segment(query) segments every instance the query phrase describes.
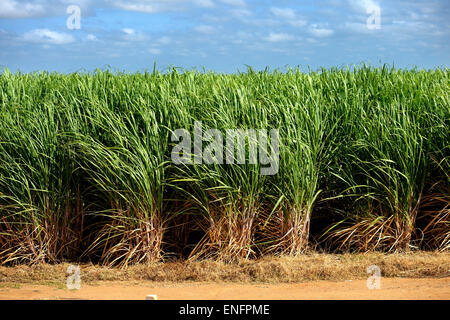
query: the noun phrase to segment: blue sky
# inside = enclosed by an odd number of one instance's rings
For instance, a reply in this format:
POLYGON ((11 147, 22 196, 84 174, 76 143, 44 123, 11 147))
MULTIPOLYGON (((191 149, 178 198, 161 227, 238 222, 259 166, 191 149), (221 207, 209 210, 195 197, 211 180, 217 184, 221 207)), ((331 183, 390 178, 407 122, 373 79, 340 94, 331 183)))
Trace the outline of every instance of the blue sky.
POLYGON ((13 71, 20 70, 24 72, 43 70, 64 72, 91 71, 97 68, 132 71, 152 70, 155 60, 159 70, 164 70, 171 66, 212 70, 219 72, 233 72, 246 69, 247 64, 259 70, 267 66, 273 69, 299 66, 303 68, 336 67, 349 66, 366 62, 376 66, 381 62, 404 68, 423 68, 448 67, 450 59, 450 0, 391 1, 385 0, 342 0, 304 1, 281 0, 277 1, 257 0, 104 0, 97 1, 85 0, 0 0, 0 68, 6 67, 13 71), (66 22, 71 15, 66 12, 69 5, 76 5, 80 10, 80 29, 69 29, 66 22))

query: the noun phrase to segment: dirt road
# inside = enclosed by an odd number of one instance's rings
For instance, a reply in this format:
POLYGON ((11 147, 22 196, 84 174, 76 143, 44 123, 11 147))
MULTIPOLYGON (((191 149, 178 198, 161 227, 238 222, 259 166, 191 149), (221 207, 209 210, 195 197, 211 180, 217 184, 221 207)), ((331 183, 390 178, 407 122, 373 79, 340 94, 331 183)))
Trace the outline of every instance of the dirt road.
POLYGON ((164 284, 151 282, 103 282, 93 285, 82 285, 80 290, 59 289, 54 286, 34 285, 23 285, 19 288, 9 287, 5 283, 0 289, 0 299, 102 299, 144 300, 146 295, 155 294, 162 300, 196 300, 213 299, 235 300, 242 299, 296 300, 347 299, 441 299, 450 300, 450 277, 437 279, 433 278, 427 279, 397 278, 382 278, 380 289, 368 290, 366 280, 350 280, 338 282, 330 281, 313 281, 304 283, 282 284, 247 284, 225 283, 168 283, 164 284))

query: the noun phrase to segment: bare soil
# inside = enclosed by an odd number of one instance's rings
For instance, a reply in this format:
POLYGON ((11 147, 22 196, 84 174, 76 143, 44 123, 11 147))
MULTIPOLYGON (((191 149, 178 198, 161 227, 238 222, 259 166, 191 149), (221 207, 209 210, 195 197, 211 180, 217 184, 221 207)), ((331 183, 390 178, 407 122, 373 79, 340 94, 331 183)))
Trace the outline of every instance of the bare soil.
POLYGON ((249 299, 260 300, 293 300, 350 299, 354 300, 365 299, 392 299, 399 300, 406 299, 413 300, 417 299, 450 300, 450 277, 438 279, 429 279, 391 278, 381 279, 380 289, 368 289, 365 280, 352 280, 335 282, 331 281, 313 281, 304 283, 286 284, 246 284, 224 283, 204 283, 158 284, 146 281, 139 284, 116 282, 105 282, 94 285, 86 285, 77 290, 59 289, 51 286, 39 285, 26 285, 20 288, 0 288, 0 299, 46 299, 67 300, 78 299, 89 300, 93 299, 98 300, 144 300, 147 294, 156 294, 159 300, 245 300, 249 299))
POLYGON ((0 299, 132 299, 143 300, 147 295, 156 294, 159 299, 185 299, 189 300, 218 299, 230 300, 237 299, 267 299, 271 300, 310 299, 437 299, 450 300, 450 253, 424 252, 416 252, 405 254, 383 254, 379 253, 359 254, 311 254, 298 257, 267 257, 257 260, 245 260, 240 262, 229 264, 209 260, 201 261, 179 261, 131 266, 124 269, 88 264, 81 264, 81 290, 68 290, 66 286, 68 262, 54 265, 42 264, 31 266, 0 266, 0 299), (373 264, 381 269, 381 289, 367 289, 367 268, 373 264))

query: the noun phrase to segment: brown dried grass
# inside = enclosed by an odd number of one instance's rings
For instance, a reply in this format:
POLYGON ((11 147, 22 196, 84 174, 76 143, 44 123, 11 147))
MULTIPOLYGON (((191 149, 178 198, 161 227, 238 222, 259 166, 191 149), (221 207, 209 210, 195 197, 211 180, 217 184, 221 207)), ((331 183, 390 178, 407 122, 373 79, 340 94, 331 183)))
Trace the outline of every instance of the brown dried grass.
MULTIPOLYGON (((369 265, 376 265, 380 267, 383 277, 404 277, 413 278, 436 277, 450 277, 450 253, 426 252, 419 251, 414 253, 402 254, 385 254, 379 253, 357 254, 321 254, 315 253, 294 257, 283 256, 279 257, 269 256, 256 260, 243 260, 232 263, 225 263, 211 260, 195 261, 179 261, 164 263, 155 263, 134 265, 124 269, 107 267, 89 264, 81 265, 81 278, 84 283, 94 283, 98 281, 142 281, 167 282, 196 282, 285 283, 302 282, 316 280, 332 280, 365 279, 368 275, 366 270, 369 265)), ((32 266, 0 267, 0 283, 66 283, 68 263, 54 265, 46 264, 39 264, 32 266)))

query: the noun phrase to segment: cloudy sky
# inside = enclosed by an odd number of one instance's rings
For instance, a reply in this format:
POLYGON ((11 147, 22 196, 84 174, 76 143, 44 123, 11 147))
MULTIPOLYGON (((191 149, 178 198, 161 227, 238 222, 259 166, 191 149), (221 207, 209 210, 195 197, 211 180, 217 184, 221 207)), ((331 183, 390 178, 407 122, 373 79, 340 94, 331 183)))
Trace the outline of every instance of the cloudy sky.
POLYGON ((448 67, 450 60, 450 1, 446 0, 316 0, 280 0, 276 1, 260 0, 77 0, 0 0, 0 69, 6 67, 13 71, 20 70, 26 72, 41 70, 71 72, 83 70, 91 71, 98 67, 130 71, 151 70, 155 61, 159 70, 163 70, 170 66, 214 70, 220 72, 233 72, 246 69, 246 64, 258 69, 266 67, 284 69, 288 66, 299 66, 303 68, 336 67, 359 64, 363 62, 374 64, 386 63, 404 68, 425 68, 448 67))

